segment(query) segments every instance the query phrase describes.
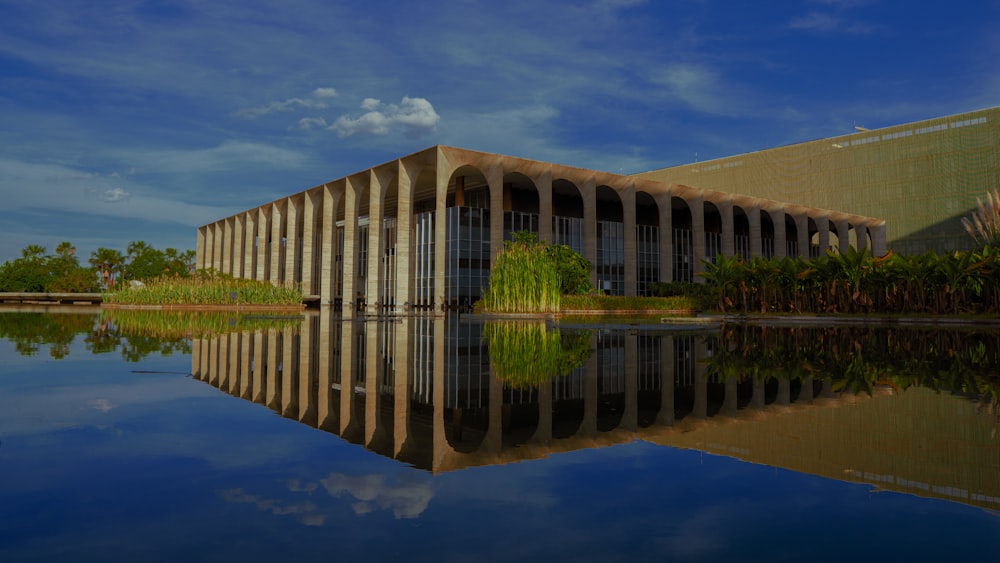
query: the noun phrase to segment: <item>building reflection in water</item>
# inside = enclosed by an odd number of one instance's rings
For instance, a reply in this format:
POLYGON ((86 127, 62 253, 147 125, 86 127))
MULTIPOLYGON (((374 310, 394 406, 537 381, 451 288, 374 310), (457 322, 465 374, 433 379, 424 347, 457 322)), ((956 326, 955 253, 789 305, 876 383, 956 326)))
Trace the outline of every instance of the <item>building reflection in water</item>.
MULTIPOLYGON (((563 452, 642 440, 667 446, 694 449, 835 479, 867 483, 884 489, 952 500, 992 509, 1000 509, 1000 439, 997 435, 996 402, 1000 361, 1000 335, 853 328, 827 329, 726 328, 712 333, 650 328, 555 329, 567 371, 538 383, 502 380, 491 367, 490 344, 482 322, 450 317, 405 317, 388 322, 345 321, 328 313, 305 316, 301 327, 237 333, 193 341, 193 376, 227 393, 268 407, 278 414, 324 430, 377 453, 432 472, 532 459, 563 452)), ((512 365, 543 365, 546 358, 514 357, 512 365)))

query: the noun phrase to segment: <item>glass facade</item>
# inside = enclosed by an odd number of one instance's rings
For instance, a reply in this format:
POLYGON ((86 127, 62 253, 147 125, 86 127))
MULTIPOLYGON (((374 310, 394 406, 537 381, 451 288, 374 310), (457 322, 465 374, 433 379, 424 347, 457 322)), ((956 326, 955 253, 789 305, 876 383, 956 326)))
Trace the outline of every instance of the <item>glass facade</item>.
POLYGON ((678 282, 693 282, 693 255, 692 232, 690 229, 674 228, 673 233, 673 281, 678 282))
POLYGON ((569 247, 578 253, 584 255, 584 222, 582 218, 574 217, 553 216, 552 236, 554 244, 561 244, 569 247))
POLYGON ((490 267, 490 224, 489 211, 485 209, 462 207, 451 207, 446 209, 447 217, 446 272, 446 302, 448 307, 465 309, 481 298, 488 283, 490 267))
POLYGON ((434 231, 435 211, 420 212, 414 216, 413 236, 414 246, 414 286, 413 290, 414 300, 411 306, 418 308, 434 308, 434 266, 435 254, 434 231))
POLYGON ((660 256, 659 251, 659 230, 657 226, 643 225, 637 225, 636 230, 637 252, 637 296, 650 296, 650 284, 659 281, 660 256))
POLYGON ((624 295, 624 242, 623 223, 612 221, 597 221, 597 254, 595 268, 597 275, 597 289, 604 291, 607 295, 624 295))

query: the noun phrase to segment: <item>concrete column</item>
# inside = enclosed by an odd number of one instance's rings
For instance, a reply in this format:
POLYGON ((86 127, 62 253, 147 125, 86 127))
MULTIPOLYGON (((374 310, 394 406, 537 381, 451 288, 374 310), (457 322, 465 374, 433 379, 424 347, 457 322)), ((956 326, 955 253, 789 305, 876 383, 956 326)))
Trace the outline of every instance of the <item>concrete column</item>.
POLYGON ((787 237, 785 221, 785 214, 784 209, 779 209, 773 210, 769 209, 768 213, 772 221, 774 229, 774 256, 779 259, 787 257, 787 237))
POLYGON ((206 233, 208 228, 206 226, 198 227, 197 233, 196 246, 196 258, 195 263, 197 269, 204 269, 206 266, 206 261, 207 257, 206 252, 206 233))
POLYGON ((864 250, 868 248, 868 240, 867 223, 862 222, 853 226, 856 234, 856 246, 859 251, 864 250))
POLYGON ((281 269, 283 265, 282 260, 284 252, 282 241, 283 241, 285 214, 284 201, 277 201, 271 204, 271 219, 270 271, 268 279, 274 284, 279 284, 283 281, 281 269))
POLYGON ((295 368, 294 345, 294 334, 291 327, 282 328, 281 349, 281 408, 280 412, 282 416, 294 419, 298 417, 298 396, 295 388, 298 378, 295 368))
POLYGON ((590 271, 590 283, 596 287, 597 281, 597 274, 596 270, 597 260, 597 224, 596 201, 596 181, 592 178, 588 178, 579 188, 580 193, 583 201, 584 215, 584 256, 594 268, 590 271))
POLYGON ((223 236, 221 252, 222 252, 221 261, 221 272, 232 275, 233 270, 232 263, 233 239, 234 234, 233 229, 233 218, 226 218, 222 224, 223 236))
POLYGON ((357 274, 360 266, 358 262, 359 256, 357 241, 358 211, 359 198, 364 190, 363 182, 367 182, 368 178, 355 176, 347 179, 345 187, 344 200, 344 239, 343 274, 343 288, 344 318, 351 318, 356 317, 357 295, 358 290, 364 292, 364 288, 358 286, 357 274))
POLYGON ((363 377, 365 393, 364 445, 371 450, 380 450, 376 442, 379 431, 380 392, 379 387, 379 335, 383 326, 380 322, 378 325, 371 325, 371 330, 366 330, 365 361, 366 368, 363 377))
POLYGON ((334 261, 336 252, 334 245, 336 230, 336 211, 345 192, 344 184, 333 185, 327 184, 322 187, 322 223, 320 261, 320 287, 321 305, 332 305, 336 288, 335 265, 334 261))
POLYGON ((332 329, 332 319, 334 312, 328 308, 322 308, 319 314, 319 331, 316 339, 318 348, 317 365, 317 386, 318 392, 316 400, 317 419, 316 427, 326 430, 335 430, 340 428, 335 420, 336 416, 331 399, 331 394, 333 383, 333 360, 330 354, 335 345, 339 345, 339 341, 335 341, 332 329))
POLYGON ((255 244, 257 228, 256 225, 256 212, 246 212, 244 215, 244 230, 243 271, 243 278, 248 279, 254 279, 256 270, 255 260, 256 256, 256 249, 255 244))
POLYGON ((491 266, 503 248, 503 219, 504 215, 503 202, 503 169, 501 165, 497 164, 490 167, 486 172, 486 178, 489 186, 490 200, 490 240, 491 266))
POLYGON ((369 171, 369 202, 368 257, 366 286, 363 290, 366 300, 366 310, 377 314, 377 302, 379 298, 379 288, 383 282, 384 273, 381 267, 384 250, 383 231, 383 183, 374 170, 369 171))
POLYGON ((267 266, 269 256, 268 252, 269 248, 268 242, 269 238, 270 218, 269 209, 265 206, 258 208, 257 227, 256 271, 254 279, 259 280, 266 280, 268 271, 267 266))
POLYGON ((538 410, 538 422, 535 432, 530 441, 537 444, 547 445, 551 445, 552 441, 553 423, 553 385, 551 379, 540 383, 537 390, 538 410))
POLYGON ((220 379, 219 368, 219 354, 218 337, 212 337, 207 340, 208 344, 207 371, 207 381, 213 386, 218 388, 220 379))
POLYGON ((818 231, 818 244, 821 255, 825 254, 829 248, 830 244, 829 235, 830 231, 829 216, 823 216, 815 218, 818 231))
POLYGON ((446 215, 447 205, 448 172, 443 162, 443 157, 439 156, 436 166, 436 184, 435 188, 436 202, 434 245, 435 256, 434 261, 434 291, 433 310, 436 315, 444 314, 441 307, 446 297, 446 257, 447 225, 446 215))
POLYGON ((224 221, 222 222, 217 222, 213 224, 212 241, 213 254, 212 259, 212 266, 216 271, 223 272, 223 264, 222 255, 224 236, 223 225, 224 221))
POLYGON ((838 235, 838 251, 843 254, 847 253, 850 246, 850 231, 849 233, 850 226, 848 220, 845 218, 836 222, 836 228, 838 235))
POLYGON ((286 201, 286 223, 285 236, 286 240, 285 249, 285 260, 283 281, 289 283, 296 283, 301 281, 301 264, 299 258, 299 241, 302 230, 300 226, 301 204, 297 198, 289 197, 286 201))
POLYGON ((694 402, 692 416, 701 420, 707 418, 707 407, 708 403, 707 392, 707 388, 708 378, 706 374, 707 366, 703 361, 707 356, 707 351, 705 341, 702 337, 695 340, 694 353, 695 357, 694 368, 694 402))
POLYGON ((412 219, 412 188, 413 180, 418 172, 407 167, 402 160, 397 160, 397 221, 395 305, 397 309, 401 308, 407 303, 412 303, 412 290, 414 245, 412 219))
POLYGON ((659 234, 659 281, 664 282, 669 282, 673 280, 673 245, 672 238, 673 234, 672 219, 672 205, 670 192, 666 192, 657 197, 658 213, 659 217, 658 226, 659 234))
POLYGON ((761 210, 759 204, 755 203, 749 208, 744 210, 748 217, 750 236, 750 254, 752 257, 763 256, 762 227, 761 210))
POLYGON ((704 223, 704 202, 703 198, 699 196, 687 202, 690 210, 692 221, 692 263, 693 281, 704 284, 704 280, 699 276, 704 270, 704 264, 706 249, 706 239, 704 223))
POLYGON ((810 244, 811 238, 809 234, 809 217, 804 212, 796 214, 794 218, 797 232, 797 240, 799 256, 805 259, 809 259, 810 255, 810 244))
POLYGON ((224 344, 228 350, 227 358, 228 368, 228 381, 229 379, 228 394, 235 396, 239 396, 240 366, 239 334, 235 333, 231 333, 224 337, 224 344))
POLYGON ((359 352, 356 345, 359 332, 363 327, 363 323, 353 320, 343 324, 343 331, 341 336, 340 389, 339 422, 340 422, 339 433, 343 438, 348 439, 348 433, 355 421, 354 397, 355 391, 355 384, 354 380, 356 365, 356 358, 359 352))
POLYGON ((444 318, 439 316, 433 320, 433 353, 432 397, 433 407, 432 432, 432 459, 431 463, 432 471, 443 465, 444 458, 450 448, 447 441, 445 426, 445 331, 444 318))
POLYGON ((232 263, 233 270, 232 275, 237 278, 242 278, 244 274, 245 246, 245 223, 246 219, 245 215, 241 214, 234 218, 233 242, 232 263))
POLYGON ((317 211, 321 211, 321 202, 322 192, 310 191, 305 192, 303 199, 302 236, 302 250, 301 281, 303 295, 315 295, 318 290, 313 284, 316 272, 315 247, 315 234, 317 211))
POLYGON ((872 254, 875 256, 882 256, 888 253, 886 231, 886 224, 882 222, 878 224, 869 224, 869 228, 872 233, 872 254))
POLYGON ((598 390, 599 367, 597 349, 597 331, 591 331, 589 348, 593 351, 584 364, 584 410, 583 419, 577 432, 577 436, 584 438, 594 438, 597 434, 598 390))
POLYGON ((623 226, 624 284, 624 291, 626 296, 635 296, 637 292, 637 268, 636 197, 634 183, 620 194, 623 210, 623 226))
POLYGON ((553 214, 552 201, 552 176, 550 168, 536 180, 536 187, 539 199, 539 240, 546 243, 552 243, 552 218, 553 214))
POLYGON ((413 373, 413 324, 411 318, 404 318, 395 333, 394 358, 395 373, 394 388, 393 457, 398 459, 406 447, 409 437, 409 421, 413 373))
POLYGON ((734 219, 733 202, 731 198, 719 203, 715 203, 720 213, 722 229, 721 236, 721 248, 723 256, 730 258, 735 255, 735 242, 734 219))

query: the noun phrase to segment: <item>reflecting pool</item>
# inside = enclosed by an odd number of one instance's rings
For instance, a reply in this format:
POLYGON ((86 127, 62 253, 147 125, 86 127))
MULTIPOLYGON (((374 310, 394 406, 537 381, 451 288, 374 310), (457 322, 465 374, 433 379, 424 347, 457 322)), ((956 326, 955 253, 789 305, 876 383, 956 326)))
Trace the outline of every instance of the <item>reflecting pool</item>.
POLYGON ((303 558, 438 561, 792 560, 796 561, 994 559, 1000 531, 1000 331, 890 327, 602 325, 416 317, 358 321, 318 313, 278 318, 228 314, 183 316, 78 311, 73 313, 0 312, 0 561, 285 561, 303 558))

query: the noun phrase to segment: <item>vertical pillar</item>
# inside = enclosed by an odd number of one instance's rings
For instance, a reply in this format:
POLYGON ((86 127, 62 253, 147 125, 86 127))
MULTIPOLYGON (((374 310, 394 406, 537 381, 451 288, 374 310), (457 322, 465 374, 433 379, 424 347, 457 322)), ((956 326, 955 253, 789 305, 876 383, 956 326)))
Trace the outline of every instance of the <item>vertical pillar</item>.
POLYGON ((490 194, 490 249, 491 265, 493 264, 503 247, 504 192, 503 185, 503 167, 498 163, 488 169, 486 173, 490 194))
POLYGON ((810 259, 810 250, 811 238, 809 232, 809 216, 802 212, 794 216, 797 234, 797 240, 799 256, 805 259, 810 259))
POLYGON ((626 296, 635 296, 637 292, 637 263, 636 200, 635 187, 633 182, 625 191, 620 193, 623 210, 623 230, 624 278, 624 291, 626 296))
POLYGON ((447 196, 448 180, 446 167, 443 162, 444 158, 440 155, 436 164, 436 176, 435 194, 436 208, 434 230, 434 290, 433 309, 436 314, 442 314, 441 307, 445 304, 446 294, 446 257, 447 225, 447 196))
POLYGON ((414 176, 401 160, 397 160, 397 202, 396 285, 395 305, 398 308, 412 302, 411 287, 411 282, 413 278, 413 250, 414 246, 412 220, 412 184, 414 176))
POLYGON ((553 214, 552 199, 552 179, 551 166, 536 181, 536 187, 539 199, 539 240, 546 243, 552 243, 552 218, 553 214))
POLYGON ((692 268, 694 282, 705 283, 700 275, 704 270, 704 263, 706 251, 706 239, 704 223, 704 202, 703 198, 699 196, 687 202, 690 210, 692 222, 692 268))
POLYGON ((748 219, 750 234, 750 253, 751 257, 763 256, 762 230, 761 221, 761 211, 759 203, 755 203, 744 211, 748 214, 748 219))
POLYGON ((335 219, 336 210, 345 189, 327 184, 322 187, 322 224, 320 262, 320 285, 321 305, 329 305, 333 303, 334 294, 336 290, 334 267, 334 258, 336 251, 334 240, 337 228, 335 219))
POLYGON ((269 244, 269 226, 270 214, 265 206, 258 209, 257 227, 256 271, 254 279, 259 280, 263 280, 267 279, 267 268, 269 244))
POLYGON ((657 198, 659 221, 658 220, 659 240, 659 282, 669 282, 673 280, 673 273, 672 208, 671 193, 668 191, 662 194, 657 198))
POLYGON ((699 338, 695 340, 694 381, 694 402, 692 416, 701 420, 707 418, 708 395, 707 391, 708 377, 706 374, 707 364, 703 361, 707 356, 707 351, 704 338, 699 338))
POLYGON ((304 193, 302 209, 302 237, 301 284, 303 295, 315 295, 318 289, 313 284, 316 272, 315 251, 315 234, 317 207, 323 193, 311 190, 304 193))
MULTIPOLYGON (((395 374, 394 389, 393 457, 398 459, 405 447, 409 437, 409 418, 411 401, 413 358, 413 327, 411 318, 404 318, 402 324, 398 326, 395 334, 394 357, 395 374)), ((397 304, 403 302, 397 300, 397 304)))
POLYGON ((353 318, 356 312, 357 304, 357 292, 364 289, 357 287, 357 278, 359 251, 357 244, 358 201, 360 194, 365 189, 358 182, 368 180, 354 177, 346 179, 344 198, 344 251, 342 267, 343 271, 343 291, 342 298, 345 305, 344 312, 344 318, 353 318))
POLYGON ((317 388, 315 384, 316 378, 315 366, 312 361, 313 357, 312 351, 314 344, 314 329, 317 324, 318 319, 307 315, 303 320, 299 333, 298 387, 298 420, 312 426, 316 426, 316 394, 317 388))
POLYGON ((253 382, 251 391, 252 401, 259 404, 264 404, 264 389, 267 359, 265 354, 267 341, 266 335, 266 331, 261 330, 254 333, 253 338, 254 342, 253 361, 253 382))
POLYGON ((625 405, 620 424, 622 429, 634 432, 638 430, 638 333, 631 331, 625 337, 624 379, 625 405))
POLYGON ((774 230, 774 256, 779 259, 787 257, 787 243, 786 222, 784 208, 768 210, 768 213, 771 218, 774 230))
POLYGON ((244 238, 245 236, 243 258, 244 262, 243 267, 243 278, 248 279, 254 279, 256 270, 255 257, 256 259, 256 231, 257 233, 256 212, 249 211, 244 214, 244 238))
POLYGON ((318 346, 317 367, 317 384, 318 394, 316 400, 317 419, 316 424, 317 428, 332 429, 336 427, 333 420, 332 403, 331 399, 333 363, 331 352, 338 343, 334 343, 331 329, 333 310, 323 307, 319 314, 319 332, 316 338, 316 346, 318 346))
POLYGON ((234 231, 233 226, 234 218, 226 218, 223 223, 223 233, 221 271, 232 276, 233 270, 232 253, 234 244, 233 243, 234 231))
POLYGON ((829 217, 824 215, 815 219, 817 226, 819 251, 820 255, 824 255, 830 247, 830 228, 829 217))
MULTIPOLYGON (((596 181, 592 178, 588 178, 580 188, 580 193, 583 201, 584 213, 584 251, 585 257, 591 265, 597 266, 597 224, 596 201, 596 181)), ((596 286, 597 282, 597 272, 596 267, 591 269, 590 276, 590 282, 592 286, 596 286)))
POLYGON ((240 371, 241 375, 239 392, 239 396, 244 399, 252 400, 250 384, 252 379, 252 373, 250 369, 251 363, 251 346, 252 336, 250 332, 243 332, 239 333, 240 345, 240 371))
POLYGON ((223 267, 222 253, 224 236, 223 229, 223 222, 217 222, 213 224, 213 237, 212 266, 216 271, 223 272, 223 267))
POLYGON ((194 379, 198 380, 202 380, 201 360, 202 356, 202 339, 193 338, 191 345, 191 373, 194 379))
POLYGON ((595 351, 584 363, 584 410, 583 419, 578 430, 577 435, 584 438, 591 438, 597 436, 598 389, 599 368, 598 355, 596 351, 598 345, 596 331, 591 331, 589 348, 595 351))
POLYGON ((367 281, 366 288, 363 289, 366 300, 366 307, 368 312, 377 312, 379 289, 383 283, 384 273, 381 266, 384 251, 383 230, 383 182, 375 170, 369 170, 369 216, 367 281))
POLYGON ((280 412, 282 416, 296 419, 298 414, 297 393, 294 387, 298 379, 298 375, 295 370, 294 345, 294 333, 291 327, 282 328, 281 349, 281 387, 280 412))
POLYGON ((301 265, 299 257, 300 223, 300 204, 296 198, 290 197, 286 201, 286 227, 285 232, 286 242, 284 251, 285 253, 285 261, 283 281, 287 283, 295 283, 300 282, 302 278, 300 271, 301 265))
POLYGON ((721 221, 721 248, 723 256, 730 258, 735 255, 735 239, 733 202, 731 197, 725 201, 716 204, 720 213, 721 221))
POLYGON ((280 333, 275 329, 270 329, 267 331, 266 362, 266 383, 264 404, 269 408, 280 413, 280 384, 278 371, 279 359, 279 355, 278 342, 280 333))
POLYGON ((836 228, 838 235, 838 251, 843 254, 847 253, 850 246, 850 231, 849 233, 850 226, 848 221, 846 218, 841 220, 836 221, 836 228))
POLYGON ((853 226, 856 234, 856 246, 859 251, 868 249, 868 240, 867 223, 861 222, 853 226))
POLYGON ((245 224, 246 218, 244 214, 239 214, 234 219, 233 241, 232 264, 232 275, 237 278, 242 278, 244 274, 245 246, 245 224))
POLYGON ((206 234, 208 227, 206 226, 198 227, 196 243, 196 269, 205 269, 207 264, 206 241, 206 234))
POLYGON ((283 242, 285 209, 284 211, 284 202, 274 202, 271 206, 271 222, 270 269, 269 280, 274 284, 279 284, 283 281, 281 269, 283 265, 282 261, 284 246, 283 242))
POLYGON ((886 225, 884 221, 878 224, 869 224, 872 234, 872 254, 875 256, 882 256, 886 254, 888 250, 887 248, 886 225))

